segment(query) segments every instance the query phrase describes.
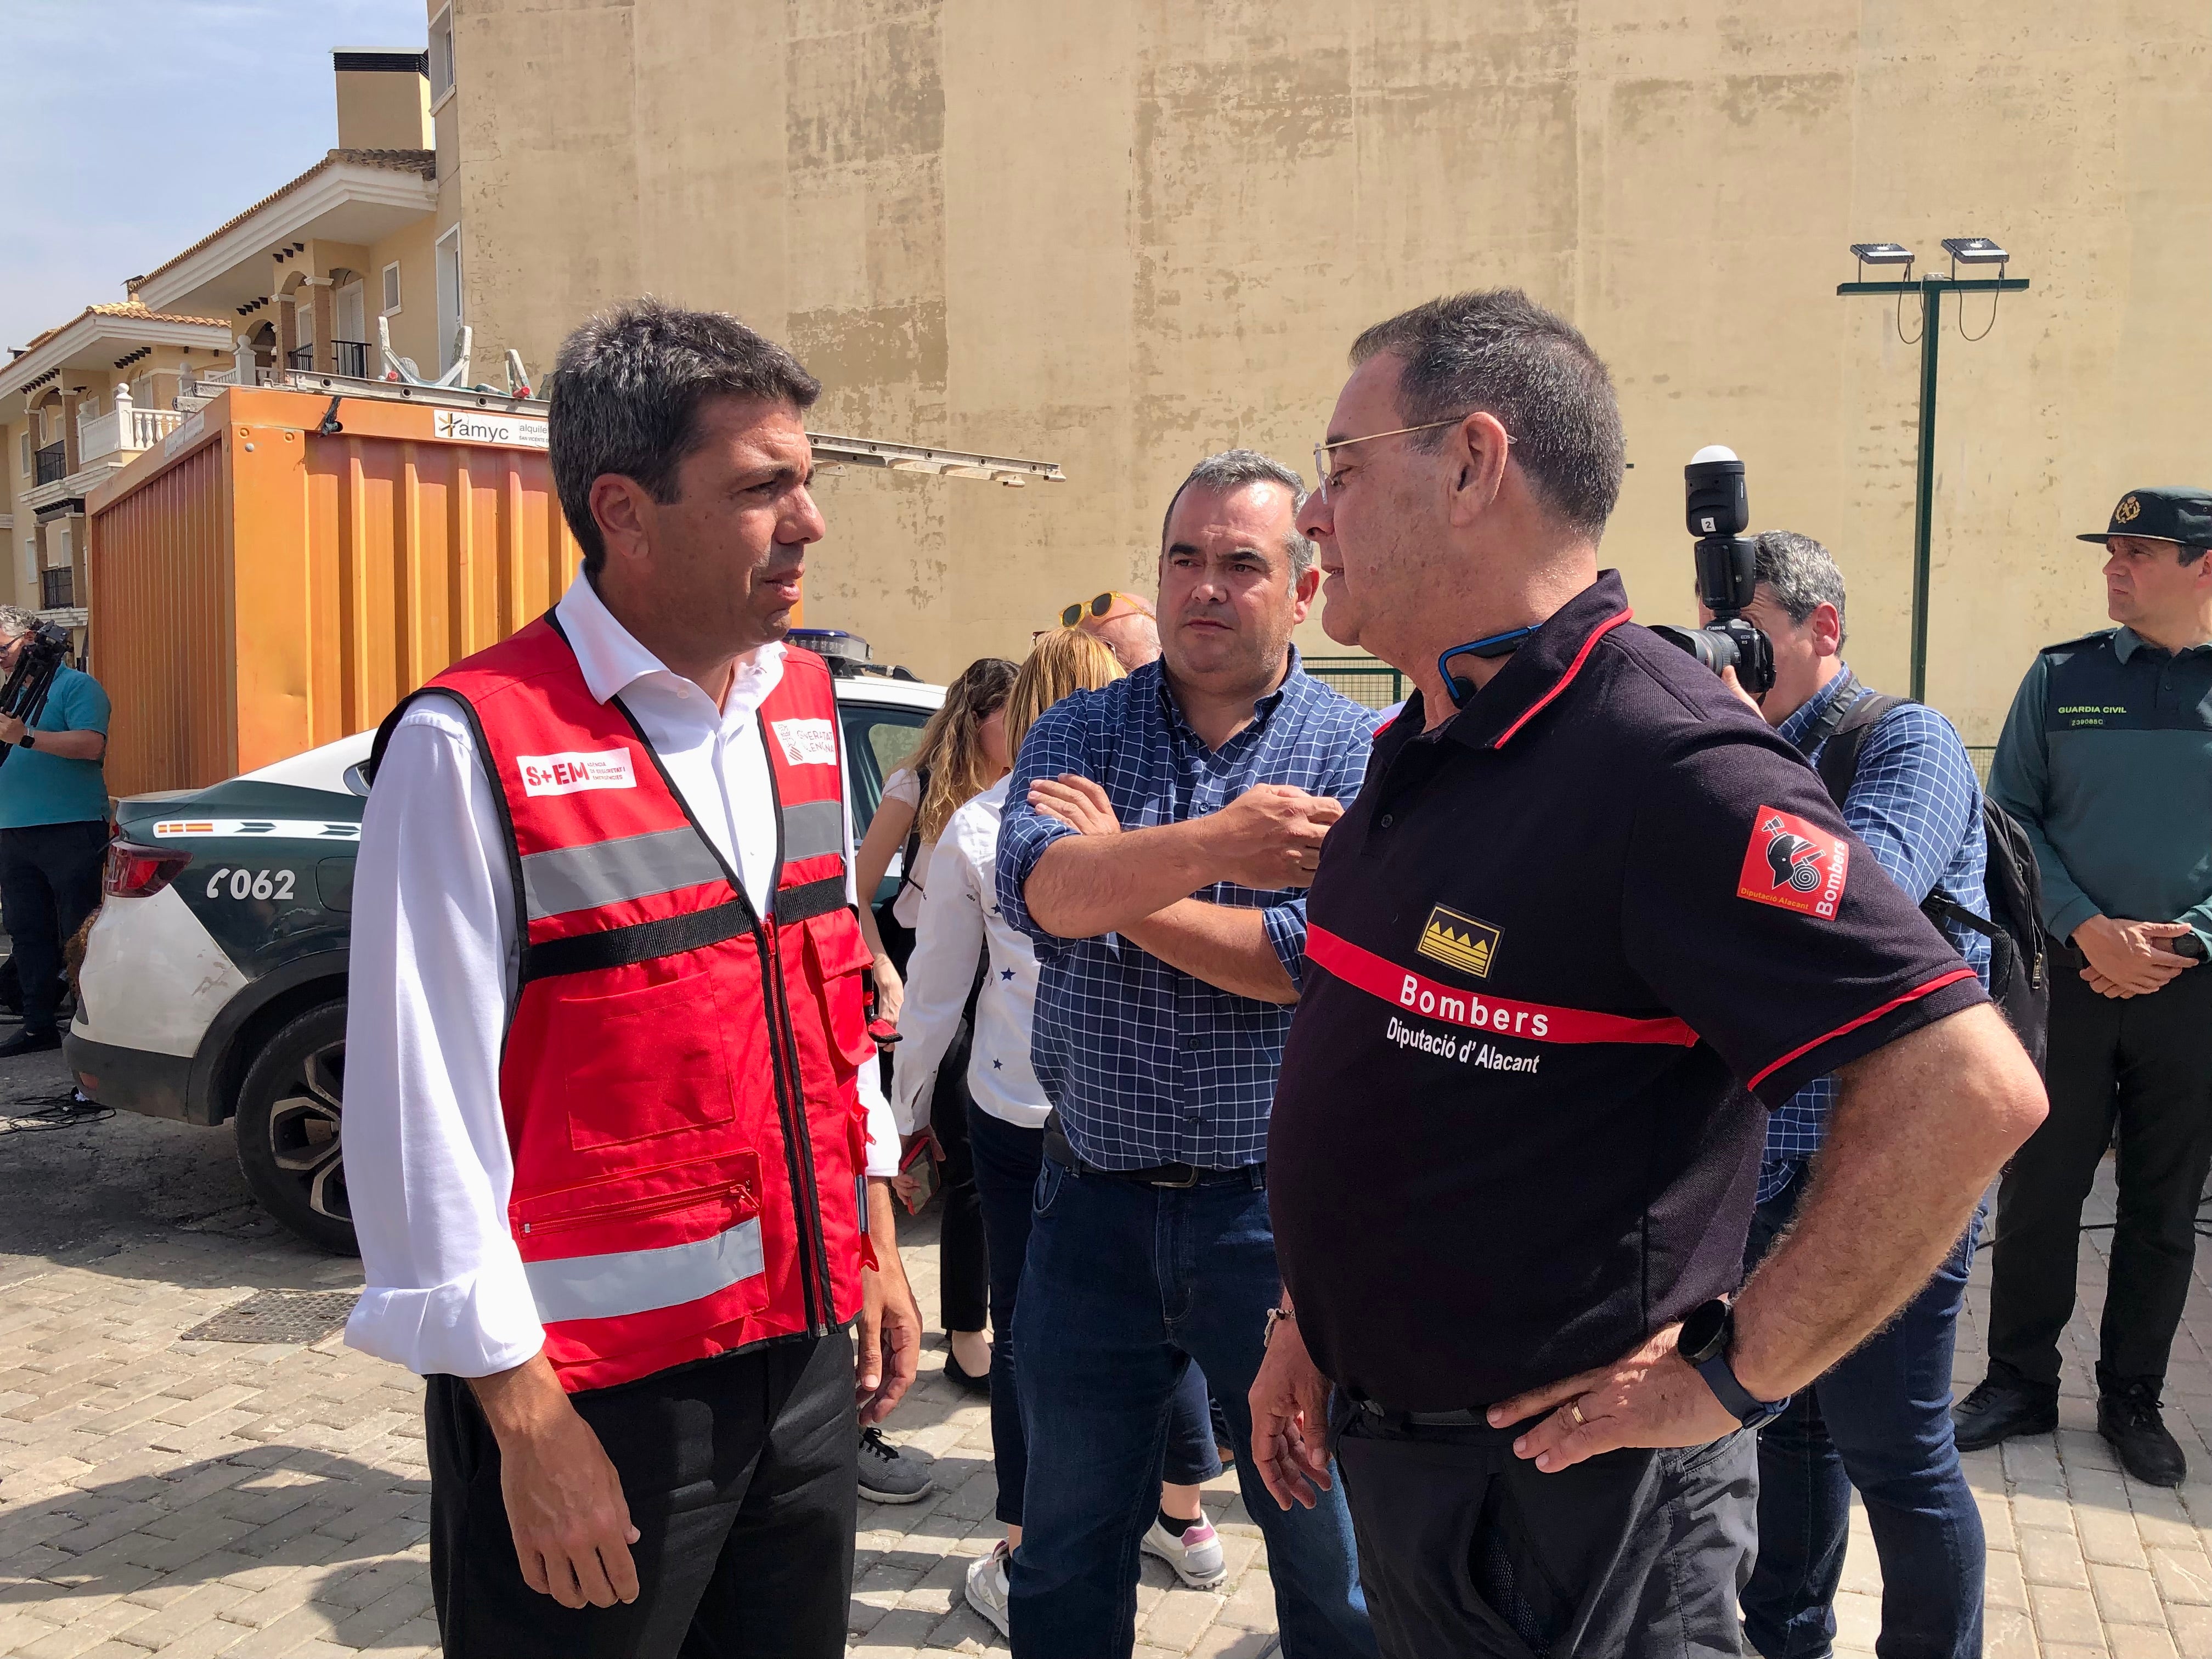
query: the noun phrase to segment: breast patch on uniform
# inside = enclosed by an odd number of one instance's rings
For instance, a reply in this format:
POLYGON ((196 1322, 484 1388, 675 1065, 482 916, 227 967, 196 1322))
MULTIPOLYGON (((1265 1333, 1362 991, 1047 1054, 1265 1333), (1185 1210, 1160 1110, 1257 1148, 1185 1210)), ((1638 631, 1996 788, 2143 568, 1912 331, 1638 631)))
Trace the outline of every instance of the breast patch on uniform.
POLYGON ((1498 927, 1437 903, 1430 911, 1417 945, 1418 954, 1475 977, 1487 977, 1501 937, 1498 927))

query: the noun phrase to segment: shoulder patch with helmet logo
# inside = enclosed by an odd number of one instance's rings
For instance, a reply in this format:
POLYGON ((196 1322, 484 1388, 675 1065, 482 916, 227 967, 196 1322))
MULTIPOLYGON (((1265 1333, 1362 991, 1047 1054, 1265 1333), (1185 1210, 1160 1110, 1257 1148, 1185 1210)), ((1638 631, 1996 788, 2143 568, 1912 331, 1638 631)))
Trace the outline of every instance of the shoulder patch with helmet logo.
POLYGON ((775 722, 772 728, 788 763, 794 765, 817 764, 836 765, 837 758, 836 738, 830 720, 817 718, 788 719, 775 722))
POLYGON ((1770 806, 1759 806, 1740 875, 1739 897, 1826 919, 1834 919, 1847 878, 1849 843, 1811 822, 1770 806))
POLYGON ((620 747, 602 751, 569 751, 544 755, 519 755, 516 759, 526 797, 537 797, 611 788, 636 787, 631 756, 628 750, 620 747))

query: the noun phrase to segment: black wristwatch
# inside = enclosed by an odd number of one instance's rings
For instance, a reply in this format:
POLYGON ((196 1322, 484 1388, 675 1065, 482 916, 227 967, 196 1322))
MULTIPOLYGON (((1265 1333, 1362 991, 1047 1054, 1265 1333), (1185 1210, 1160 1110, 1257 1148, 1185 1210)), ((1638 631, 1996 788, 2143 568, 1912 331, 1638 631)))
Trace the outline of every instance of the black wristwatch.
POLYGON ((35 748, 34 733, 27 728, 19 741, 19 746, 27 750, 35 748))
POLYGON ((1746 1428, 1756 1428, 1777 1418, 1790 1404, 1789 1395, 1777 1401, 1760 1401, 1741 1385, 1729 1363, 1728 1353, 1733 1337, 1732 1306, 1725 1299, 1715 1298, 1698 1306, 1684 1319, 1678 1340, 1678 1352, 1698 1371, 1722 1404, 1746 1428))

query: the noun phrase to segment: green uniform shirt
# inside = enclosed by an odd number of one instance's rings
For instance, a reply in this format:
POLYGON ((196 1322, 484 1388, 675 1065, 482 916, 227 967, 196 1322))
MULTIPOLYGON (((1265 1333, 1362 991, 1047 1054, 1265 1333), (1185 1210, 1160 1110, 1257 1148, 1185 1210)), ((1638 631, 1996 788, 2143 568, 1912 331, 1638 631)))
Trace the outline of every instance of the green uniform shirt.
MULTIPOLYGON (((14 749, 0 770, 0 830, 107 820, 108 803, 101 762, 58 757, 39 749, 14 749)), ((57 672, 40 716, 30 726, 33 732, 94 731, 106 734, 110 720, 110 700, 102 687, 88 675, 64 666, 57 672)))
POLYGON ((2170 653, 2122 626, 2045 648, 2032 665, 2009 711, 1991 769, 1989 794, 2023 824, 2039 860, 2045 925, 2062 941, 2094 914, 2136 921, 2186 922, 2212 947, 2212 644, 2170 653))

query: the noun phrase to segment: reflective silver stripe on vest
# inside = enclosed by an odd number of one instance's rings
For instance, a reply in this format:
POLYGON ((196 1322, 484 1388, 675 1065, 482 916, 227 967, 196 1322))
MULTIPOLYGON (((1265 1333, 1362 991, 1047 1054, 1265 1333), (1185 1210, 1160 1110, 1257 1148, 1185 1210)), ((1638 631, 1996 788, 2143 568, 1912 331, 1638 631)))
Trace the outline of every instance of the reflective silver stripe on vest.
POLYGON ((621 1316, 692 1302, 764 1272, 761 1222, 757 1217, 710 1238, 658 1249, 523 1263, 539 1318, 543 1322, 621 1316))
POLYGON ((844 851, 844 819, 842 801, 834 799, 790 805, 782 810, 783 856, 787 863, 844 851))
POLYGON ((685 827, 583 845, 553 848, 525 855, 521 860, 529 917, 534 920, 659 894, 719 879, 724 875, 714 851, 696 830, 685 827))

